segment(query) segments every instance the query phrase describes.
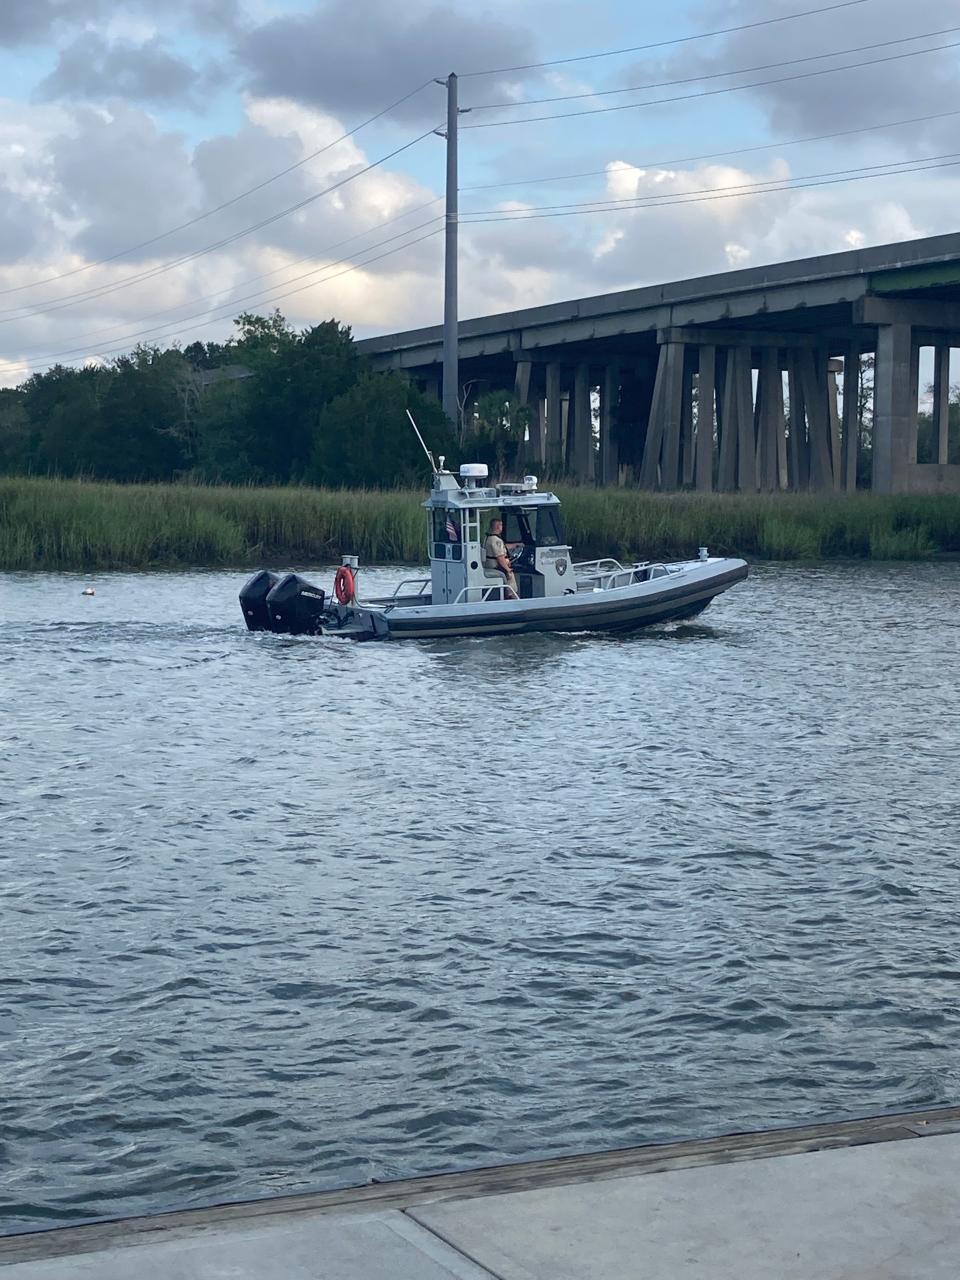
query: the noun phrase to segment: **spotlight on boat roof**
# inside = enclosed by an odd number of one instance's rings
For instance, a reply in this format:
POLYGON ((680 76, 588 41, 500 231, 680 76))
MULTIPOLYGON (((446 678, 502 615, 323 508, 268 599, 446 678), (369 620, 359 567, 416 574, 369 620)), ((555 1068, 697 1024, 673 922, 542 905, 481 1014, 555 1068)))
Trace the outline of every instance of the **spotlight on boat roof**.
POLYGON ((523 478, 522 484, 524 491, 533 492, 537 490, 538 482, 538 477, 534 475, 525 475, 523 478))
POLYGON ((487 464, 479 463, 468 463, 460 466, 459 475, 464 482, 464 489, 470 489, 476 487, 476 481, 485 481, 488 477, 489 472, 487 464))

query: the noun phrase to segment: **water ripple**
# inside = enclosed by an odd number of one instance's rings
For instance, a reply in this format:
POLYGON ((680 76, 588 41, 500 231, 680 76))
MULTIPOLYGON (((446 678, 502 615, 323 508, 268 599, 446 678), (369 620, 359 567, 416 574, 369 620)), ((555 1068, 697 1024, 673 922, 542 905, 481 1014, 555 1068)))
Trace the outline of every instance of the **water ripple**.
POLYGON ((960 704, 955 680, 960 566, 949 565, 762 568, 699 622, 624 639, 560 636, 367 647, 243 633, 235 600, 238 574, 100 575, 91 599, 77 575, 0 575, 0 920, 0 1230, 672 1138, 958 1100, 960 1007, 957 757, 960 704))

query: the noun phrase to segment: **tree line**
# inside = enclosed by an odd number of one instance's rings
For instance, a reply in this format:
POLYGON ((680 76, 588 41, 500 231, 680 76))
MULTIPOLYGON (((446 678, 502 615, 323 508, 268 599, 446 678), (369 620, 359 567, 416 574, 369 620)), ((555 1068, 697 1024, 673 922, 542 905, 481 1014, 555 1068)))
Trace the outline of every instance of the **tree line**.
POLYGON ((349 329, 333 319, 297 333, 277 311, 267 316, 246 313, 237 318, 235 335, 225 343, 194 343, 182 349, 143 346, 104 365, 75 368, 58 365, 31 377, 17 389, 0 390, 0 473, 78 476, 123 482, 189 479, 207 483, 256 484, 311 483, 336 486, 376 486, 423 482, 425 459, 404 414, 410 408, 430 448, 454 459, 459 443, 439 404, 398 375, 374 373, 357 349, 349 329))

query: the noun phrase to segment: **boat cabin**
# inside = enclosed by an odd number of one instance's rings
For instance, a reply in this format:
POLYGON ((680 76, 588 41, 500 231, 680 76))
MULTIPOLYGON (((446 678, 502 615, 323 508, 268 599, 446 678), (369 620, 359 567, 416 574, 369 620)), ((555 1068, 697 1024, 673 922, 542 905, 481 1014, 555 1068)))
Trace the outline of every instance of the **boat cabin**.
POLYGON ((490 485, 486 464, 464 464, 457 476, 443 469, 441 458, 441 469, 434 473, 432 491, 424 505, 428 513, 428 549, 431 568, 431 596, 433 605, 475 603, 513 598, 502 571, 484 568, 483 545, 492 519, 503 520, 502 538, 507 545, 520 599, 576 594, 570 547, 566 544, 558 497, 538 490, 536 476, 525 476, 521 482, 490 485))

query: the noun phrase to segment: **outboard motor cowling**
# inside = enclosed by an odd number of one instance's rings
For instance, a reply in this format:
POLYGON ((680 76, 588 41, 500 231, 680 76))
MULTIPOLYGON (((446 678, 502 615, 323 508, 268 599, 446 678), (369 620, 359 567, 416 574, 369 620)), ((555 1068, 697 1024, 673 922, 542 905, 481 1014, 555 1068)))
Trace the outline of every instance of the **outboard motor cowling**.
POLYGON ((249 630, 254 631, 271 630, 271 625, 266 600, 269 593, 279 581, 279 575, 262 569, 248 580, 239 593, 239 599, 246 624, 249 630))
POLYGON ((270 591, 266 599, 266 607, 269 617, 270 630, 289 634, 310 635, 318 634, 321 629, 326 600, 326 595, 323 589, 315 586, 298 575, 291 573, 284 576, 270 591))

